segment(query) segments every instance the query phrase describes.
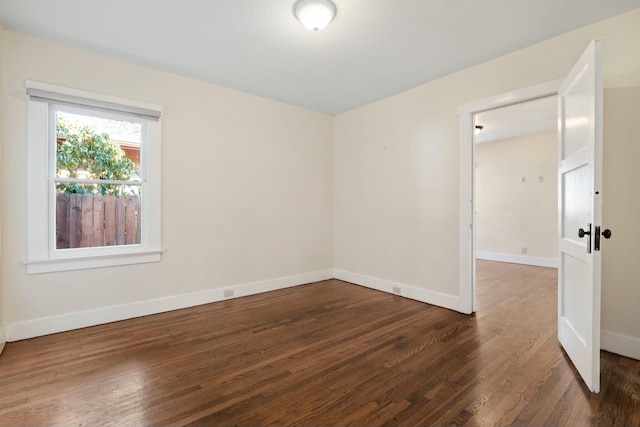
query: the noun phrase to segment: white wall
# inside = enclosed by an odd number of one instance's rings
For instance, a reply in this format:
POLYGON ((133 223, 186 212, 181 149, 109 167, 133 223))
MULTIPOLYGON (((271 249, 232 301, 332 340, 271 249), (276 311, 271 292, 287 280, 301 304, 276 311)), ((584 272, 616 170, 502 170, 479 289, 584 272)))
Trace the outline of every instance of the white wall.
MULTIPOLYGON (((610 332, 602 337, 603 348, 610 348, 614 345, 623 345, 626 352, 616 351, 640 360, 640 267, 639 256, 640 228, 638 224, 640 217, 640 170, 638 166, 640 158, 640 70, 638 48, 640 44, 640 35, 636 34, 635 38, 629 38, 626 44, 617 46, 620 56, 627 52, 629 60, 635 63, 635 68, 617 74, 606 81, 604 100, 604 159, 603 226, 612 230, 612 239, 603 241, 602 264, 602 328, 610 332)), ((635 28, 640 32, 640 24, 635 28)))
POLYGON ((235 296, 332 277, 332 117, 210 84, 5 31, 3 53, 4 152, 1 169, 5 186, 2 202, 4 221, 3 247, 13 249, 3 255, 3 277, 9 340, 172 308, 220 299, 222 287, 250 284, 237 289, 235 296), (26 122, 25 83, 27 79, 71 87, 162 105, 163 109, 162 220, 163 255, 161 263, 47 274, 26 275, 23 261, 26 256, 25 140, 26 122))
MULTIPOLYGON (((3 238, 3 232, 2 209, 0 209, 0 353, 3 351, 6 340, 6 336, 4 312, 4 295, 2 267, 2 262, 1 262, 3 254, 2 248, 3 238)), ((0 25, 0 101, 2 100, 2 86, 3 52, 3 30, 1 22, 0 25)), ((2 164, 3 142, 3 132, 2 109, 2 102, 0 102, 0 166, 2 164)), ((3 188, 3 178, 0 168, 0 201, 2 200, 3 188)))
MULTIPOLYGON (((334 264, 337 272, 391 290, 391 283, 411 285, 424 300, 432 298, 434 292, 446 295, 454 308, 458 292, 459 155, 457 107, 470 102, 565 76, 591 40, 603 36, 605 45, 605 186, 603 193, 605 226, 613 230, 614 238, 604 243, 603 260, 603 329, 623 336, 611 338, 640 350, 640 311, 636 308, 640 297, 640 264, 637 260, 637 244, 640 240, 638 189, 640 185, 640 172, 636 165, 640 156, 638 108, 640 85, 640 9, 574 31, 498 58, 336 117, 334 148, 334 264)), ((603 345, 607 346, 607 338, 603 337, 603 345)))
POLYGON ((525 263, 540 263, 535 265, 544 265, 557 262, 557 133, 548 133, 475 145, 476 227, 476 245, 477 257, 525 263), (526 254, 522 253, 522 248, 526 248, 526 254))

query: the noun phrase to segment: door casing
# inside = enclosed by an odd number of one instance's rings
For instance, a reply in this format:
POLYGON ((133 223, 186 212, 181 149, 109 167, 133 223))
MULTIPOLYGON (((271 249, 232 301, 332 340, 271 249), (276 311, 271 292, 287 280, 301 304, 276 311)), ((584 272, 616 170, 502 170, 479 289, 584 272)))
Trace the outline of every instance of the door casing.
POLYGON ((460 185, 459 216, 459 311, 468 314, 476 311, 475 236, 475 189, 474 180, 475 148, 473 136, 474 114, 494 109, 550 96, 557 96, 559 87, 564 79, 558 79, 493 96, 462 105, 458 107, 460 147, 460 185))

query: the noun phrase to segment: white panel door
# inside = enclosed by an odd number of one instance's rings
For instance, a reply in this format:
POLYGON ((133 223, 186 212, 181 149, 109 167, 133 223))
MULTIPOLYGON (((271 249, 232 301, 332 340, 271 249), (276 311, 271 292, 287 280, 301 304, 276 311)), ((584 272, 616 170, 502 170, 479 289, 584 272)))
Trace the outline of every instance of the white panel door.
POLYGON ((602 94, 601 40, 596 40, 591 43, 559 88, 559 269, 558 306, 558 334, 560 343, 591 391, 599 393, 600 381, 600 340, 601 262, 600 251, 595 248, 601 223, 602 171, 602 94))

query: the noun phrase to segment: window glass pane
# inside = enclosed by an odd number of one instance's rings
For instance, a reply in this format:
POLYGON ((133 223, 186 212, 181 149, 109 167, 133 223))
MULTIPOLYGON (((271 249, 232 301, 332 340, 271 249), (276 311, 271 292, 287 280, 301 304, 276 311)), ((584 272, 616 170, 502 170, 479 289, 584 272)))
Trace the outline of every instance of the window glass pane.
POLYGON ((138 122, 107 119, 57 110, 56 115, 56 176, 62 178, 129 180, 139 179, 142 124, 138 122))
POLYGON ((57 183, 55 212, 56 228, 56 249, 63 249, 87 247, 96 247, 120 245, 133 245, 141 243, 140 225, 141 217, 140 186, 120 185, 74 184, 73 192, 67 183, 57 183))

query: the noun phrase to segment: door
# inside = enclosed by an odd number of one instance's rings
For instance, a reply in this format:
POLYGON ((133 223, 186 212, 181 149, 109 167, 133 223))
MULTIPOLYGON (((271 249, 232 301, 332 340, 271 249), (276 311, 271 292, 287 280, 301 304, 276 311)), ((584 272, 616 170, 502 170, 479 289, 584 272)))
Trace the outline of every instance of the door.
POLYGON ((558 335, 560 343, 589 388, 593 392, 599 392, 600 382, 600 340, 601 258, 599 248, 595 247, 600 240, 602 183, 602 93, 601 40, 595 40, 588 47, 559 88, 559 250, 558 293, 558 335))

